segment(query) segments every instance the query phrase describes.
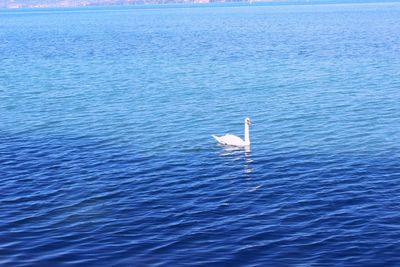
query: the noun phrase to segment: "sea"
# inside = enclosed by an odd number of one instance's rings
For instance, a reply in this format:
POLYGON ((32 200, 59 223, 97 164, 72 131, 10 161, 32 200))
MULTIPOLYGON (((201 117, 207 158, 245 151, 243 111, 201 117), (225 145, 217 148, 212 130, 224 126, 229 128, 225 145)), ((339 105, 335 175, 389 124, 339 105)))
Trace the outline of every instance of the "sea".
POLYGON ((311 2, 305 3, 275 4, 271 3, 135 6, 0 10, 0 265, 13 267, 26 266, 338 266, 400 266, 400 2, 311 2), (251 147, 243 149, 219 146, 211 135, 235 134, 242 137, 245 117, 253 121, 250 129, 251 147))

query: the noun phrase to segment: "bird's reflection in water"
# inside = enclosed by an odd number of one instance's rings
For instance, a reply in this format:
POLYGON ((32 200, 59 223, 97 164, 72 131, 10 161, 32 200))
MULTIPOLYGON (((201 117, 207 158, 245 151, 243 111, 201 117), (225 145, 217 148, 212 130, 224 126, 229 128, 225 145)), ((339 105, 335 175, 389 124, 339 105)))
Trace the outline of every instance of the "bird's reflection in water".
POLYGON ((251 159, 250 146, 240 147, 235 147, 226 146, 222 147, 224 148, 220 155, 225 157, 225 156, 234 158, 234 160, 243 160, 243 162, 244 172, 248 177, 252 171, 251 165, 253 161, 251 159))
POLYGON ((244 172, 248 174, 252 172, 251 163, 253 162, 250 156, 250 147, 248 146, 247 145, 244 149, 244 172))

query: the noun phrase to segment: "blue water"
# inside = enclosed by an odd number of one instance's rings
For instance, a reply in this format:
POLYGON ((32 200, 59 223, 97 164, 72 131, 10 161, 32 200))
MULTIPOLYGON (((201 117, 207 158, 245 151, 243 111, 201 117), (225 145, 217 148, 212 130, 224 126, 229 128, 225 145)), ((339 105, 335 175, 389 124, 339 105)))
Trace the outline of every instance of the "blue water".
POLYGON ((0 266, 177 266, 192 265, 215 266, 396 266, 400 258, 400 3, 261 6, 221 5, 217 7, 102 8, 0 11, 0 266), (215 144, 210 134, 234 133, 243 136, 243 120, 248 115, 252 119, 250 151, 225 149, 215 144))

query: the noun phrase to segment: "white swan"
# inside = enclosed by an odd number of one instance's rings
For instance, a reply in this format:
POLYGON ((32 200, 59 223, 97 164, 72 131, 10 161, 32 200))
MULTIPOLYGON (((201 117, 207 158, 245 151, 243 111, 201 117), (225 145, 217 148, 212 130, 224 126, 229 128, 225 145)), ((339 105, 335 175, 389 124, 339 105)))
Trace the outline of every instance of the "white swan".
POLYGON ((237 136, 229 134, 220 137, 213 135, 212 135, 217 142, 223 145, 233 146, 240 147, 245 147, 250 146, 249 126, 251 125, 251 122, 249 118, 246 118, 244 122, 244 140, 237 136))

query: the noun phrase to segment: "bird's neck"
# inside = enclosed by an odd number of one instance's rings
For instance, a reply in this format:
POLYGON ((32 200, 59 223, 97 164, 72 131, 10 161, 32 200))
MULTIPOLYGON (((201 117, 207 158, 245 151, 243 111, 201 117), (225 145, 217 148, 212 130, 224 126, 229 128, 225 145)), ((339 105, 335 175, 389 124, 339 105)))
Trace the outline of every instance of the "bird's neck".
POLYGON ((250 141, 249 130, 249 125, 245 123, 244 130, 244 141, 246 145, 250 145, 250 141))

